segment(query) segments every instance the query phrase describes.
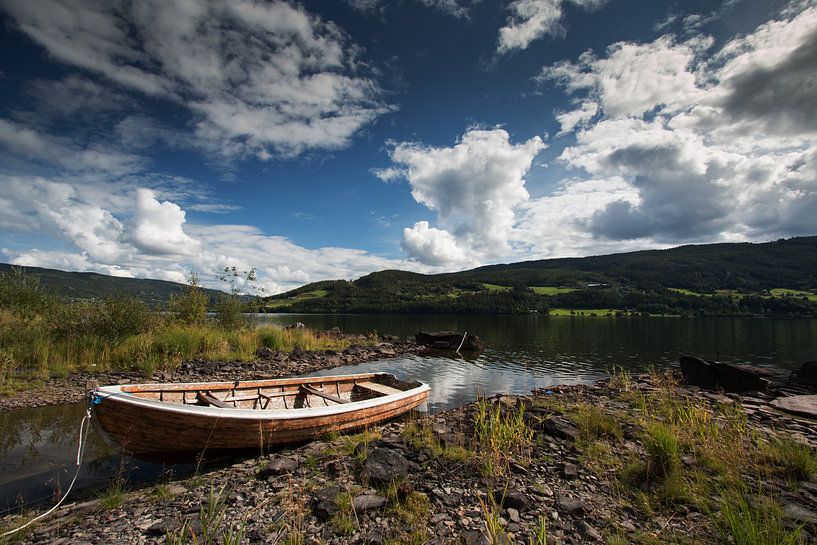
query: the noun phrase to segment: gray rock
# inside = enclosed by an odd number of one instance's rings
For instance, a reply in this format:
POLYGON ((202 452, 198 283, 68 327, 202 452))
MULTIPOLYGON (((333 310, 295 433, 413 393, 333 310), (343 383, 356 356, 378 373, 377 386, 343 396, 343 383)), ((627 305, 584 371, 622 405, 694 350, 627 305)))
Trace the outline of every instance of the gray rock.
POLYGON ((513 508, 519 511, 527 509, 528 501, 525 495, 519 490, 512 488, 505 489, 501 488, 493 491, 493 496, 498 505, 505 508, 513 508))
POLYGON ((337 498, 341 491, 340 486, 332 486, 319 491, 315 493, 312 499, 312 505, 313 511, 318 518, 324 521, 329 519, 337 510, 337 498))
POLYGON ((394 481, 399 481, 406 480, 409 474, 410 462, 401 454, 394 450, 387 448, 372 448, 370 443, 370 449, 366 460, 363 465, 361 472, 361 479, 372 485, 379 486, 385 486, 394 481))
POLYGON ((356 513, 362 513, 384 507, 388 502, 387 498, 374 494, 364 494, 353 498, 353 507, 356 513))
POLYGON ((259 471, 257 475, 258 479, 265 480, 272 476, 277 476, 295 472, 299 466, 299 462, 293 458, 279 458, 269 462, 267 466, 259 471))
POLYGON ((507 507, 507 512, 509 519, 513 522, 518 523, 520 522, 520 518, 518 510, 511 507, 509 507, 508 509, 507 507))
POLYGON ((790 502, 785 504, 783 508, 784 517, 798 522, 817 523, 817 514, 804 507, 799 504, 790 502))
POLYGON ((574 517, 577 517, 584 513, 588 510, 586 503, 580 499, 559 495, 556 500, 556 506, 558 510, 574 517))
POLYGON ((571 480, 577 478, 579 474, 577 469, 575 465, 566 461, 563 465, 562 470, 563 476, 567 479, 571 480))
POLYGON ((562 439, 577 440, 579 437, 579 431, 573 424, 563 417, 555 416, 544 421, 542 425, 542 428, 544 432, 554 437, 562 439))
POLYGON ((596 541, 603 541, 603 537, 600 532, 591 525, 585 521, 581 521, 579 524, 579 527, 582 533, 589 539, 596 541))

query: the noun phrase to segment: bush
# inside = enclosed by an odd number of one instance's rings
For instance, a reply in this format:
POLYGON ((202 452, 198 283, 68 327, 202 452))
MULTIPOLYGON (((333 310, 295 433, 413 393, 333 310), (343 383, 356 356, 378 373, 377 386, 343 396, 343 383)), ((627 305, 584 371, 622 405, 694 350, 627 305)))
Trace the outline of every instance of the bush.
POLYGON ((86 302, 58 306, 49 318, 49 324, 55 336, 60 339, 70 339, 87 336, 99 336, 111 346, 129 336, 144 333, 157 323, 157 319, 144 301, 133 297, 121 296, 118 297, 108 297, 100 301, 86 302))
POLYGON ((39 277, 24 273, 19 269, 14 268, 11 273, 0 273, 0 308, 6 308, 20 318, 26 320, 34 319, 38 315, 47 315, 58 303, 57 299, 43 290, 40 285, 39 277))
POLYGON ((246 320, 242 317, 243 305, 238 295, 232 294, 224 294, 219 296, 216 306, 217 318, 219 325, 226 330, 234 330, 246 325, 246 320))
POLYGON ((179 295, 171 294, 168 306, 170 311, 176 319, 187 324, 204 324, 209 298, 200 287, 197 273, 192 273, 188 281, 188 287, 186 291, 179 295))

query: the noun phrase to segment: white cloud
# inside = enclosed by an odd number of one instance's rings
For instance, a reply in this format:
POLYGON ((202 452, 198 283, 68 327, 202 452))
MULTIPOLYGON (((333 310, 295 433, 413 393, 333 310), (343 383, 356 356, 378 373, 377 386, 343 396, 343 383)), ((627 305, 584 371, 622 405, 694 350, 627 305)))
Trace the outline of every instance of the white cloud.
POLYGON ((403 246, 410 253, 410 257, 429 263, 435 263, 492 258, 510 253, 508 238, 515 221, 514 208, 529 198, 524 179, 535 156, 545 147, 540 137, 536 136, 521 144, 511 144, 508 131, 499 128, 489 130, 471 129, 452 147, 436 147, 415 143, 398 143, 390 153, 392 160, 404 174, 410 185, 414 199, 437 213, 438 221, 444 229, 430 228, 424 221, 405 231, 403 246), (440 239, 437 243, 432 242, 433 237, 440 239))
POLYGON ((615 176, 629 185, 630 197, 612 200, 583 220, 584 231, 600 240, 633 241, 654 244, 683 241, 740 240, 809 234, 817 232, 817 216, 804 210, 817 204, 817 129, 811 121, 817 113, 817 7, 802 5, 785 11, 780 20, 770 21, 746 36, 734 37, 708 58, 703 54, 713 47, 711 38, 699 35, 679 44, 672 36, 663 36, 648 44, 622 43, 611 45, 602 58, 585 52, 576 64, 565 61, 544 69, 542 81, 557 81, 571 93, 584 94, 581 108, 558 116, 564 131, 575 131, 576 143, 564 150, 559 158, 568 166, 584 172, 591 180, 615 176), (601 115, 587 117, 586 102, 599 102, 601 115))
POLYGON ((564 35, 565 30, 561 23, 563 15, 563 4, 567 1, 586 9, 595 9, 606 3, 606 0, 514 0, 507 7, 513 13, 508 19, 505 26, 500 28, 497 49, 498 54, 504 54, 517 50, 524 50, 534 41, 546 36, 559 37, 564 35))
POLYGON ((568 62, 562 62, 544 69, 539 80, 555 80, 572 92, 588 88, 592 97, 597 100, 607 117, 638 116, 657 108, 675 110, 696 102, 701 99, 701 91, 696 84, 696 74, 689 70, 696 56, 711 45, 711 40, 695 38, 678 45, 671 36, 663 36, 648 44, 621 42, 611 45, 603 58, 595 58, 590 51, 582 55, 578 65, 568 62))
POLYGON ((190 270, 198 271, 207 287, 223 288, 216 275, 227 266, 235 266, 242 270, 257 268, 260 286, 268 293, 275 293, 313 281, 340 278, 351 279, 384 268, 411 269, 422 273, 440 270, 411 261, 388 259, 357 249, 326 247, 310 249, 299 246, 284 237, 266 235, 255 227, 244 225, 198 225, 187 223, 185 211, 176 203, 158 199, 154 191, 146 188, 128 189, 119 185, 87 187, 33 177, 17 177, 1 175, 0 213, 0 228, 13 232, 35 232, 56 242, 66 249, 32 248, 26 250, 2 249, 2 253, 14 264, 145 278, 154 278, 184 282, 190 270))
POLYGON ((457 241, 453 235, 447 231, 430 227, 428 221, 419 221, 411 228, 404 228, 403 233, 402 247, 410 257, 422 263, 434 266, 462 266, 468 264, 478 264, 478 260, 465 249, 459 246, 457 241))
POLYGON ((159 202, 152 190, 141 188, 136 190, 136 210, 130 226, 129 238, 138 249, 151 254, 189 255, 197 252, 200 244, 185 233, 183 227, 186 221, 186 214, 177 204, 167 201, 159 202))
POLYGON ((264 158, 278 154, 293 155, 307 149, 332 149, 345 147, 355 133, 391 108, 382 102, 380 86, 363 72, 366 68, 356 59, 357 49, 338 27, 311 14, 300 7, 283 1, 259 3, 248 0, 217 0, 206 4, 181 0, 149 0, 133 3, 120 3, 101 0, 43 0, 35 4, 22 0, 2 0, 2 6, 21 30, 60 61, 102 75, 125 88, 187 106, 200 145, 227 155, 249 154, 264 158))

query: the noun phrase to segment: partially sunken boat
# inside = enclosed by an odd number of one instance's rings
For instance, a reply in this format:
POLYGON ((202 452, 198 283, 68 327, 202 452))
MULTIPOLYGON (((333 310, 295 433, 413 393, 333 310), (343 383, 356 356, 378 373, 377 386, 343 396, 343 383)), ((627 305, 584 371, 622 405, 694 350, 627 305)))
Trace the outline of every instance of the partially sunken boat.
POLYGON ((398 416, 426 402, 430 388, 422 382, 405 382, 386 372, 349 375, 248 381, 164 384, 134 384, 99 387, 90 392, 95 420, 107 438, 134 455, 154 457, 159 455, 235 449, 264 449, 268 446, 305 441, 329 433, 364 427, 398 416))

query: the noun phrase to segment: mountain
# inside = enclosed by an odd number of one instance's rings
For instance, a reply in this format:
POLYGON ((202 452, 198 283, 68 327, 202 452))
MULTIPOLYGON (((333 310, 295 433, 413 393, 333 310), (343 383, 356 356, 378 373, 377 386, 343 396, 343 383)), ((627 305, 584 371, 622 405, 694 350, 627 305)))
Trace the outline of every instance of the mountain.
POLYGON ((354 281, 325 281, 311 284, 266 299, 268 310, 302 312, 411 312, 496 313, 541 312, 554 308, 709 315, 775 314, 817 316, 817 236, 786 239, 765 243, 728 243, 684 246, 663 250, 651 250, 590 257, 552 259, 486 266, 461 272, 432 275, 390 270, 373 273, 354 281))
MULTIPOLYGON (((106 296, 123 295, 138 297, 146 301, 152 306, 164 305, 168 301, 170 294, 178 294, 188 287, 184 284, 161 280, 118 277, 95 273, 85 272, 70 272, 52 269, 35 267, 24 267, 0 263, 0 273, 9 273, 16 269, 39 278, 40 284, 46 290, 59 296, 74 300, 98 299, 106 296)), ((222 292, 210 289, 204 289, 212 302, 222 292)))

